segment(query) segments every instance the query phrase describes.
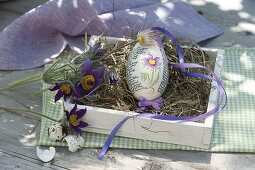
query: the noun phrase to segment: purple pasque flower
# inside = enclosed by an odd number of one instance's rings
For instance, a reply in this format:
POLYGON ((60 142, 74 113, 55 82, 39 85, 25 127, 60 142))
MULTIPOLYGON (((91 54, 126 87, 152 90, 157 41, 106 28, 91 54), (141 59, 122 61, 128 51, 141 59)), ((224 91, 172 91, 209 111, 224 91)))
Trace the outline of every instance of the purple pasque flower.
POLYGON ((153 55, 149 54, 148 53, 148 57, 144 58, 143 59, 143 64, 150 67, 154 69, 155 68, 159 67, 161 64, 162 63, 158 61, 160 60, 159 57, 153 57, 153 55))
POLYGON ((64 97, 65 102, 67 98, 67 97, 71 96, 73 92, 72 86, 69 84, 71 83, 65 82, 61 83, 56 83, 54 87, 52 89, 48 89, 51 91, 55 91, 58 90, 55 96, 55 101, 56 103, 59 99, 60 100, 61 97, 64 97))
POLYGON ((103 83, 104 69, 104 67, 99 67, 95 69, 92 70, 92 66, 93 64, 91 60, 90 59, 86 59, 84 64, 81 66, 80 70, 83 76, 82 77, 80 81, 81 82, 78 82, 75 88, 75 90, 78 96, 76 97, 83 97, 86 95, 87 95, 100 85, 103 83))
POLYGON ((75 102, 75 104, 71 111, 69 112, 66 110, 63 111, 66 113, 66 114, 68 125, 72 127, 76 133, 81 134, 81 128, 84 128, 88 126, 89 124, 81 120, 81 118, 85 115, 87 110, 86 108, 84 109, 77 110, 77 105, 75 102))

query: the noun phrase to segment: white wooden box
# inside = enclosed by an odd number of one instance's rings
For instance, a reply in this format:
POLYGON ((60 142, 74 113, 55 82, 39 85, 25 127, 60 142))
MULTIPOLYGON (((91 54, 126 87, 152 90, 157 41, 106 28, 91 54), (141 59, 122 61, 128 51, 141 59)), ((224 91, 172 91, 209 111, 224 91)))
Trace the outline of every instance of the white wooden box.
MULTIPOLYGON (((158 120, 147 118, 138 118, 138 117, 129 119, 120 129, 116 135, 116 136, 120 136, 154 141, 170 143, 191 146, 205 149, 209 148, 212 134, 212 128, 214 116, 211 116, 200 122, 189 122, 181 123, 172 121, 158 120)), ((87 106, 87 113, 83 118, 90 126, 83 129, 85 131, 105 134, 109 134, 118 123, 128 116, 139 114, 134 112, 126 112, 96 107, 87 106)), ((215 49, 204 49, 207 54, 214 60, 216 60, 214 71, 217 75, 220 75, 223 58, 223 51, 215 49)), ((215 89, 211 91, 209 98, 208 109, 209 111, 216 106, 218 99, 219 90, 215 89)), ((113 37, 107 37, 104 41, 111 42, 121 41, 124 39, 111 38, 113 37)), ((66 102, 65 106, 67 110, 71 110, 74 105, 66 102)), ((94 44, 96 37, 92 36, 89 44, 94 44)), ((78 108, 83 108, 84 110, 84 105, 78 105, 78 108)), ((216 86, 216 82, 212 82, 212 86, 216 86)))

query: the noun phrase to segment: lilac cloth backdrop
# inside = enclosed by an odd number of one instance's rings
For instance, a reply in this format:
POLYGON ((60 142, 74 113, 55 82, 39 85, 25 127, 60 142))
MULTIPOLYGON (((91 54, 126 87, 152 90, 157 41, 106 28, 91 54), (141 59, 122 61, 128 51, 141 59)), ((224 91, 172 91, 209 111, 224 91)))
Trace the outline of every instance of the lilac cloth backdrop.
POLYGON ((131 30, 136 33, 142 28, 147 28, 157 26, 165 28, 177 37, 193 40, 199 42, 217 36, 223 32, 214 25, 203 18, 188 4, 179 0, 175 0, 165 3, 158 3, 154 1, 146 0, 52 0, 28 12, 17 19, 0 33, 0 70, 19 70, 37 67, 43 65, 59 55, 68 44, 73 49, 77 51, 83 50, 84 42, 83 37, 84 33, 93 34, 107 33, 108 36, 122 37, 124 35, 130 35, 131 30))

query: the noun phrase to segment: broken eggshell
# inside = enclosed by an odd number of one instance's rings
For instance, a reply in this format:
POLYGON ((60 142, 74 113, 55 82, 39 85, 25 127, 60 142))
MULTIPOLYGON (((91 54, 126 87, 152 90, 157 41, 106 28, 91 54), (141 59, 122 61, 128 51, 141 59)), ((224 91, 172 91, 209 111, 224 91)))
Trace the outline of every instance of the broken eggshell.
POLYGON ((67 127, 58 122, 54 122, 51 126, 52 127, 48 128, 48 133, 50 140, 55 141, 62 141, 64 137, 66 137, 68 133, 68 131, 67 127))
POLYGON ((36 151, 38 158, 44 162, 48 162, 52 160, 54 157, 56 152, 54 147, 51 147, 47 149, 41 149, 41 148, 37 146, 37 150, 36 151))
POLYGON ((67 142, 69 151, 74 152, 78 151, 80 149, 84 146, 84 139, 79 135, 80 136, 73 135, 69 135, 67 136, 63 139, 67 142))

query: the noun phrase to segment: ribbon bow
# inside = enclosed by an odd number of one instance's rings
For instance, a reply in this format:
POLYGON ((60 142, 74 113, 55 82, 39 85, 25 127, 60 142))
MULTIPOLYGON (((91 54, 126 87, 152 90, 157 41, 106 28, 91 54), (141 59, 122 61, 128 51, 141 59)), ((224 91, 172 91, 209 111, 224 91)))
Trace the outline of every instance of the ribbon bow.
POLYGON ((145 110, 147 108, 145 107, 152 106, 154 109, 159 110, 163 107, 164 102, 162 97, 160 97, 154 100, 147 100, 146 98, 142 97, 139 98, 138 106, 141 110, 145 110))

